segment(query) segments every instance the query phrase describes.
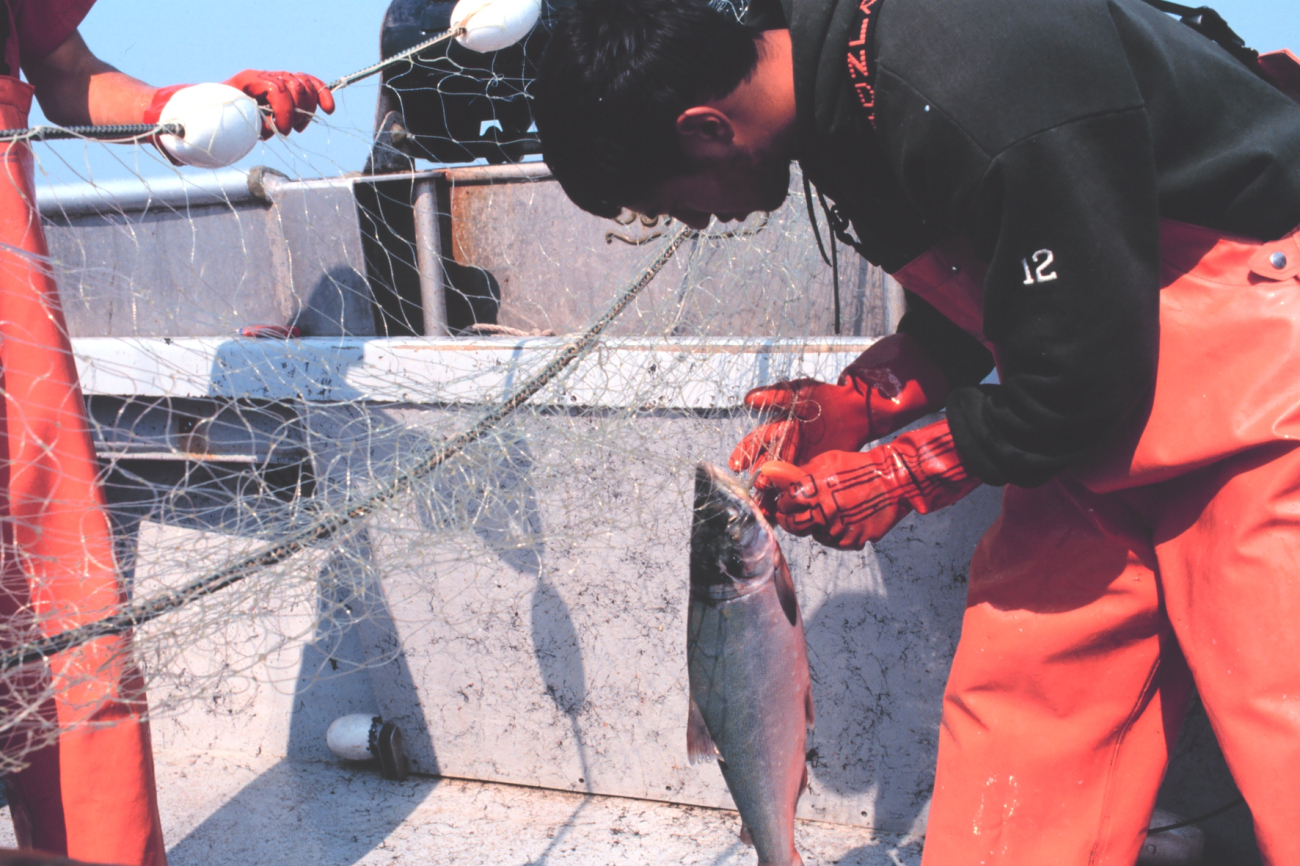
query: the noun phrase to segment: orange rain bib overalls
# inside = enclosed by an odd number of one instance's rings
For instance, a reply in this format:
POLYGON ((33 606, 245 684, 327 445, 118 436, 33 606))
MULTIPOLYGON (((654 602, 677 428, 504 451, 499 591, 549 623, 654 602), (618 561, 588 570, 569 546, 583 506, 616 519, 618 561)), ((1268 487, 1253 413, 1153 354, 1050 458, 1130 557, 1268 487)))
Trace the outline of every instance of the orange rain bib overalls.
MULTIPOLYGON (((25 143, 6 143, 0 157, 0 378, 4 398, 0 405, 0 637, 5 648, 99 619, 118 611, 124 600, 87 417, 34 197, 31 150, 25 143)), ((5 756, 29 765, 5 778, 18 844, 89 861, 144 866, 162 866, 166 861, 157 804, 143 680, 132 659, 129 635, 103 638, 53 657, 47 665, 32 665, 4 674, 0 687, 0 741, 5 756)), ((13 77, 0 75, 0 129, 25 128, 33 88, 13 77)))
MULTIPOLYGON (((946 690, 936 780, 923 863, 1071 863, 1131 865, 1138 857, 1160 782, 1195 683, 1234 777, 1253 812, 1260 848, 1269 864, 1300 863, 1300 613, 1300 234, 1263 244, 1168 220, 1161 224, 1160 346, 1157 378, 1149 408, 1087 461, 1038 488, 1005 487, 1002 513, 973 554, 962 634, 946 690)), ((983 267, 954 249, 941 247, 897 272, 898 280, 981 340, 980 303, 983 267)))

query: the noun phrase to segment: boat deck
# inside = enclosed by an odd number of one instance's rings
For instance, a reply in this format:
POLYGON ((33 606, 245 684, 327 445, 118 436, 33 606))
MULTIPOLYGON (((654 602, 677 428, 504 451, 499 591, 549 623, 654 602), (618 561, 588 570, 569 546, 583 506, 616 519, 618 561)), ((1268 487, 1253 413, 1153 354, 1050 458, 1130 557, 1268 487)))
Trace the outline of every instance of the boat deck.
MULTIPOLYGON (((683 864, 703 866, 752 866, 756 855, 737 838, 739 819, 735 812, 616 797, 576 794, 535 788, 415 775, 400 783, 382 779, 376 766, 294 761, 226 753, 162 752, 156 757, 160 805, 171 866, 216 866, 220 864, 257 864, 261 866, 376 866, 380 864, 421 864, 425 866, 586 866, 683 864)), ((800 820, 795 831, 806 866, 915 866, 920 860, 920 841, 874 835, 865 828, 800 820)), ((0 847, 15 847, 10 820, 0 815, 0 847)))

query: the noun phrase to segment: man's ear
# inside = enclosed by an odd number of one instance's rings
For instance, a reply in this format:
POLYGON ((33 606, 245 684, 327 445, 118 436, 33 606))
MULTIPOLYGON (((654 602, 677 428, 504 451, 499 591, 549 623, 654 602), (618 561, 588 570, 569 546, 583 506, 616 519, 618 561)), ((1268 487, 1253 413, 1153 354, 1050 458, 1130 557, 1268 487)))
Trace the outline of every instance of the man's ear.
POLYGON ((730 150, 734 144, 735 131, 731 119, 723 112, 711 106, 695 106, 684 111, 676 120, 676 129, 684 152, 690 157, 701 158, 721 156, 730 150))

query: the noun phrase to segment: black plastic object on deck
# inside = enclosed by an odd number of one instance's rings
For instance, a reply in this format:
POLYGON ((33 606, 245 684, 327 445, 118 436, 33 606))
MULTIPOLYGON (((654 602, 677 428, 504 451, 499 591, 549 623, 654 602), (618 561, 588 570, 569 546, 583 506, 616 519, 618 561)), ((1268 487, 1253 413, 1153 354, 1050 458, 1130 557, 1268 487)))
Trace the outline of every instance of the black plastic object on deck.
POLYGON ((382 723, 371 751, 377 754, 380 761, 383 778, 401 782, 407 779, 410 772, 409 760, 406 754, 400 730, 392 721, 382 723))
MULTIPOLYGON (((535 64, 541 55, 546 33, 544 22, 520 43, 500 51, 480 54, 451 40, 419 53, 412 64, 399 63, 383 72, 375 122, 377 137, 381 132, 392 148, 408 157, 418 157, 441 163, 463 163, 482 158, 493 164, 518 160, 539 150, 526 88, 535 74, 535 64)), ((381 56, 386 59, 448 29, 455 0, 393 0, 384 17, 380 40, 381 56)))

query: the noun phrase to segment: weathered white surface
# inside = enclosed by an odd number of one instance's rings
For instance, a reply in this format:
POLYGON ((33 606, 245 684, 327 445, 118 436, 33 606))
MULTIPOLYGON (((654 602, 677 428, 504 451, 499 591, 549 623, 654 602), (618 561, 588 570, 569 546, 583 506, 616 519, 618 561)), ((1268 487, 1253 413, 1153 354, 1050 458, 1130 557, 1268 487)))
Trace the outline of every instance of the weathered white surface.
MULTIPOLYGON (((293 340, 206 338, 80 338, 72 341, 84 393, 157 397, 238 397, 277 400, 443 403, 481 403, 502 399, 553 359, 570 342, 562 338, 308 338, 293 340)), ((792 340, 759 340, 734 338, 612 339, 604 341, 532 401, 537 404, 618 408, 707 409, 738 407, 748 389, 781 379, 811 376, 833 381, 842 369, 875 341, 871 338, 817 338, 792 340)))
MULTIPOLYGON (((326 728, 338 715, 373 711, 374 700, 364 675, 329 679, 319 669, 334 643, 318 627, 318 578, 326 557, 314 552, 287 567, 250 577, 237 601, 228 593, 217 593, 137 629, 134 641, 148 678, 154 743, 161 750, 214 751, 255 758, 260 756, 331 760, 325 741, 326 728), (324 698, 319 704, 307 697, 313 685, 324 698)), ((181 525, 174 519, 164 524, 147 519, 134 529, 139 552, 132 567, 135 597, 154 597, 261 544, 261 539, 181 525)))
MULTIPOLYGON (((737 841, 738 817, 730 812, 449 779, 413 777, 402 783, 384 781, 372 765, 301 763, 226 753, 162 752, 157 763, 161 813, 170 866, 337 866, 395 864, 430 866, 608 866, 615 865, 752 866, 755 854, 737 841)), ((863 829, 800 821, 795 835, 807 866, 915 866, 919 861, 918 839, 875 836, 863 829)), ((0 809, 0 848, 15 845, 7 806, 0 809)))

